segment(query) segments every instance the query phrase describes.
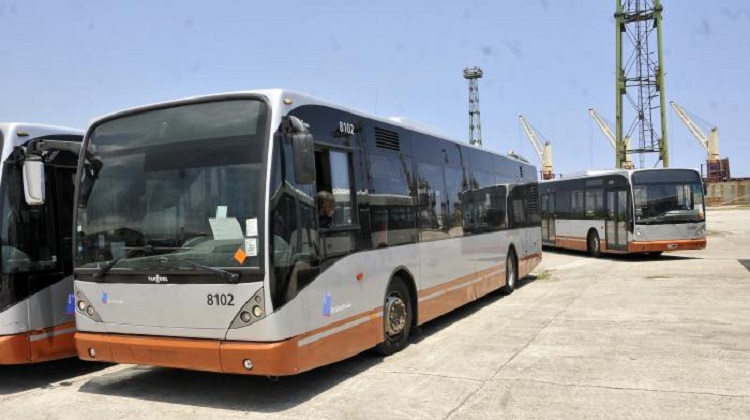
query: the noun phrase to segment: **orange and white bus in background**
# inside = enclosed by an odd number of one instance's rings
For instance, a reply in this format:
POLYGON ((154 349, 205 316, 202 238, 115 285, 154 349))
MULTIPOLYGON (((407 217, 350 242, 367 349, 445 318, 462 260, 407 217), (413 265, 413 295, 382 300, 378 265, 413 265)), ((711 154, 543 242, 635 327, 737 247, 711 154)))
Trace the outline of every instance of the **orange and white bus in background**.
POLYGON ((706 230, 702 178, 697 170, 664 168, 628 170, 624 169, 590 171, 540 183, 542 223, 542 238, 545 245, 587 252, 597 258, 602 252, 613 253, 644 253, 658 255, 665 251, 697 250, 706 248, 706 230))
POLYGON ((79 167, 75 285, 78 354, 81 359, 153 365, 219 372, 277 376, 294 374, 337 361, 374 347, 387 356, 407 345, 411 329, 495 290, 507 293, 542 260, 536 168, 526 162, 453 141, 422 127, 396 119, 380 118, 288 90, 264 90, 197 97, 132 109, 106 116, 94 122, 83 140, 87 158, 79 167), (333 200, 333 215, 325 211, 333 200))
POLYGON ((1 123, 0 128, 0 141, 2 153, 0 169, 0 243, 1 247, 0 270, 0 364, 30 363, 75 356, 73 338, 75 327, 72 297, 73 283, 72 275, 73 219, 75 175, 83 130, 39 124, 15 123, 1 123))

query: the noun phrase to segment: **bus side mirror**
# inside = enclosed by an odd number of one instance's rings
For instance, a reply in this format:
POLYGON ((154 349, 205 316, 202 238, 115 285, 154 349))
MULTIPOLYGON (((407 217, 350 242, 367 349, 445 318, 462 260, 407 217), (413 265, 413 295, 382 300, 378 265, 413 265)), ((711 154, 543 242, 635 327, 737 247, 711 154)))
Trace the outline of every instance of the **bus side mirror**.
POLYGON ((306 132, 304 133, 296 133, 292 135, 293 155, 294 160, 295 178, 297 183, 303 185, 310 184, 315 182, 315 164, 314 141, 313 136, 306 132))
POLYGON ((44 164, 41 160, 25 159, 23 166, 23 176, 25 200, 27 204, 32 206, 43 205, 45 201, 45 190, 44 186, 45 178, 44 164))

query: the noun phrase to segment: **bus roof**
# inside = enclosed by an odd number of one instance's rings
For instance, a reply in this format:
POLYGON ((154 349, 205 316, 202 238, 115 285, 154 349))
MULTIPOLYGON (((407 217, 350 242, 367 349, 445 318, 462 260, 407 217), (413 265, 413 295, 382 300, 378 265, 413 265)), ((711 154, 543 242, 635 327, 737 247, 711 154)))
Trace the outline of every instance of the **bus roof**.
POLYGON ((593 169, 569 173, 561 174, 559 178, 547 181, 552 181, 584 178, 597 176, 616 175, 621 175, 629 178, 633 173, 645 171, 655 171, 686 170, 697 171, 696 169, 688 168, 643 168, 639 169, 593 169))
POLYGON ((45 136, 68 135, 83 136, 86 132, 83 130, 61 126, 34 123, 12 122, 0 123, 0 148, 3 148, 0 152, 0 158, 3 162, 12 152, 14 147, 19 146, 32 139, 45 136))
POLYGON ((84 130, 61 126, 35 123, 13 122, 0 123, 0 130, 2 130, 6 138, 17 135, 18 132, 25 133, 29 133, 23 137, 34 138, 42 136, 59 134, 66 135, 84 135, 84 130))
MULTIPOLYGON (((175 100, 165 101, 123 110, 107 114, 93 120, 92 124, 103 119, 113 118, 124 114, 146 110, 150 108, 199 100, 220 99, 235 96, 251 94, 265 96, 274 108, 281 109, 288 106, 297 107, 303 105, 320 105, 327 106, 377 121, 398 126, 410 130, 433 136, 465 146, 493 154, 513 160, 519 163, 530 165, 528 161, 509 154, 504 154, 486 149, 477 147, 450 137, 436 128, 402 117, 382 117, 360 110, 339 104, 304 93, 286 89, 277 88, 275 89, 266 89, 239 91, 193 96, 175 100), (284 99, 291 99, 291 105, 284 104, 284 99)), ((277 125, 280 121, 280 116, 274 116, 273 124, 277 125)))

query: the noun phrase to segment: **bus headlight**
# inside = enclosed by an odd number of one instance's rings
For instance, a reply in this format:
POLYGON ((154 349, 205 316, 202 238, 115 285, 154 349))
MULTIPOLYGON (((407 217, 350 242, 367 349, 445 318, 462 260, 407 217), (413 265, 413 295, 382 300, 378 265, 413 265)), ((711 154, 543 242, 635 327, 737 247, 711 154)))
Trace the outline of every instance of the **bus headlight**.
POLYGON ((76 308, 78 309, 78 314, 86 317, 90 319, 98 322, 102 322, 102 320, 95 308, 90 302, 91 302, 85 294, 81 290, 77 290, 76 295, 79 299, 76 304, 76 308))
POLYGON ((230 325, 230 328, 233 329, 245 327, 264 318, 266 314, 265 307, 265 301, 264 288, 260 287, 248 301, 244 303, 237 315, 230 325))
POLYGON ((252 318, 250 313, 245 311, 242 311, 240 315, 240 319, 244 322, 246 323, 250 322, 252 318))
POLYGON ((641 231, 640 230, 636 230, 635 234, 637 235, 635 236, 641 237, 643 236, 641 231))
POLYGON ((705 228, 700 228, 702 229, 699 229, 696 233, 697 236, 701 236, 705 234, 705 228))

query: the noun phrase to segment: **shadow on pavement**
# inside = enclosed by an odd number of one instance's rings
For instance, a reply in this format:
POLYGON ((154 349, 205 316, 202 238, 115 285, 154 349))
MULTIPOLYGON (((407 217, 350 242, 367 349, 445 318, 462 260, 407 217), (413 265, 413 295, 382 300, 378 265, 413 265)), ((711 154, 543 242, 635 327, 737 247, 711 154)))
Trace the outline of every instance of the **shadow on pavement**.
MULTIPOLYGON (((384 358, 366 350, 355 357, 294 376, 271 379, 264 377, 222 374, 153 367, 134 367, 90 379, 81 387, 80 391, 94 394, 122 396, 160 402, 241 411, 264 412, 277 412, 293 408, 381 363, 384 358)), ((415 329, 410 344, 413 345, 458 321, 500 300, 504 297, 496 291, 415 329)), ((516 292, 536 280, 536 276, 528 276, 518 282, 516 292)))
POLYGON ((138 366, 90 379, 80 388, 81 392, 106 395, 122 396, 150 401, 241 411, 266 412, 278 412, 295 407, 323 392, 379 363, 381 358, 364 353, 347 360, 294 376, 271 379, 265 377, 201 372, 176 369, 138 366))
MULTIPOLYGON (((413 330, 413 336, 410 343, 416 343, 450 326, 450 325, 479 311, 485 307, 493 304, 509 296, 502 295, 498 290, 456 309, 442 316, 428 322, 413 330)), ((528 275, 520 280, 516 285, 514 293, 522 293, 521 289, 537 280, 538 276, 528 275)))
POLYGON ((76 358, 71 358, 60 360, 34 364, 14 365, 4 365, 0 366, 0 377, 3 379, 0 382, 0 395, 4 395, 21 392, 41 387, 44 387, 56 382, 69 380, 79 376, 95 372, 110 366, 110 364, 90 362, 86 362, 76 358))
MULTIPOLYGON (((665 253, 658 255, 644 253, 622 254, 612 254, 602 253, 599 259, 610 260, 639 262, 648 261, 670 261, 687 260, 704 259, 697 256, 694 256, 675 255, 670 253, 665 253)), ((594 259, 585 252, 565 249, 555 248, 544 246, 542 251, 545 253, 562 255, 575 256, 594 259)))

